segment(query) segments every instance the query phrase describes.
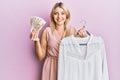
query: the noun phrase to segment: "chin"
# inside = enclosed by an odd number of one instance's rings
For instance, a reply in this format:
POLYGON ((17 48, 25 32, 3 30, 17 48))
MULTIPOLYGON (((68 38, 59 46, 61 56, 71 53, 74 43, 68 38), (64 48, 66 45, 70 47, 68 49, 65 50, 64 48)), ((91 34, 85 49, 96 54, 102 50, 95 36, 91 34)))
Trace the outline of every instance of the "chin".
POLYGON ((64 23, 63 22, 59 23, 60 22, 56 23, 59 25, 63 25, 64 23))

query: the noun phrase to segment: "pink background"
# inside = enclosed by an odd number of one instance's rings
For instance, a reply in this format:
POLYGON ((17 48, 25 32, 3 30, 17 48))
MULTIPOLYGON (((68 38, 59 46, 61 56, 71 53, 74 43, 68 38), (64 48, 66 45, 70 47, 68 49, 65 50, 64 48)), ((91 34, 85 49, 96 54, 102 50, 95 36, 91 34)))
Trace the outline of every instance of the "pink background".
MULTIPOLYGON (((59 0, 1 0, 0 3, 0 54, 0 80, 39 80, 41 74, 42 62, 38 61, 34 53, 34 46, 33 42, 29 39, 30 29, 30 27, 29 20, 31 16, 39 16, 45 19, 47 22, 46 26, 50 25, 49 24, 49 16, 52 6, 53 8, 54 3, 58 2, 59 0)), ((87 21, 87 25, 86 27, 88 31, 95 35, 101 36, 104 39, 106 47, 107 56, 109 72, 110 80, 120 80, 120 47, 119 49, 120 42, 120 34, 119 29, 120 31, 120 1, 118 0, 60 0, 63 1, 69 9, 71 13, 71 20, 69 24, 73 26, 76 26, 76 28, 81 28, 80 23, 81 20, 83 19, 87 21)))

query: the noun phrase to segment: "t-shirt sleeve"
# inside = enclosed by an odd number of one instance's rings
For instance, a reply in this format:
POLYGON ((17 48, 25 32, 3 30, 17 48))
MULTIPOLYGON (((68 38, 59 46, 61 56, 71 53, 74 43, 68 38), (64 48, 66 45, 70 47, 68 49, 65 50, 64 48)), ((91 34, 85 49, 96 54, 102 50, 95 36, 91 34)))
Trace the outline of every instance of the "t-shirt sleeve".
POLYGON ((109 80, 108 69, 107 63, 106 52, 105 45, 103 39, 101 37, 101 44, 102 52, 101 50, 102 58, 102 80, 109 80))

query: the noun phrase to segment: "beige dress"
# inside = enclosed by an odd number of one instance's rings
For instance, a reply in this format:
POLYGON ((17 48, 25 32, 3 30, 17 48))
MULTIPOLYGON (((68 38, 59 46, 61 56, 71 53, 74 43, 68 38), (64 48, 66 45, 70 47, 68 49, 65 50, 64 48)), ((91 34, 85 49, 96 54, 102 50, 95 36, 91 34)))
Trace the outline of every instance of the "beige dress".
POLYGON ((57 80, 57 72, 58 58, 59 46, 59 42, 60 44, 61 39, 65 37, 65 32, 62 37, 60 37, 56 29, 52 34, 51 29, 52 28, 48 27, 46 28, 47 34, 47 45, 48 43, 47 48, 46 57, 43 67, 42 76, 42 80, 57 80))

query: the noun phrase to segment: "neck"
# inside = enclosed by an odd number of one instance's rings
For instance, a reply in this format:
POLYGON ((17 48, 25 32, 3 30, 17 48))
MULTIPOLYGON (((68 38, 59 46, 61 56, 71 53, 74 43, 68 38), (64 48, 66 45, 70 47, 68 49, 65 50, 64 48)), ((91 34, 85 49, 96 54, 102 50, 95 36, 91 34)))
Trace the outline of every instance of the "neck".
POLYGON ((56 30, 60 31, 63 30, 64 30, 64 25, 56 25, 56 30))

